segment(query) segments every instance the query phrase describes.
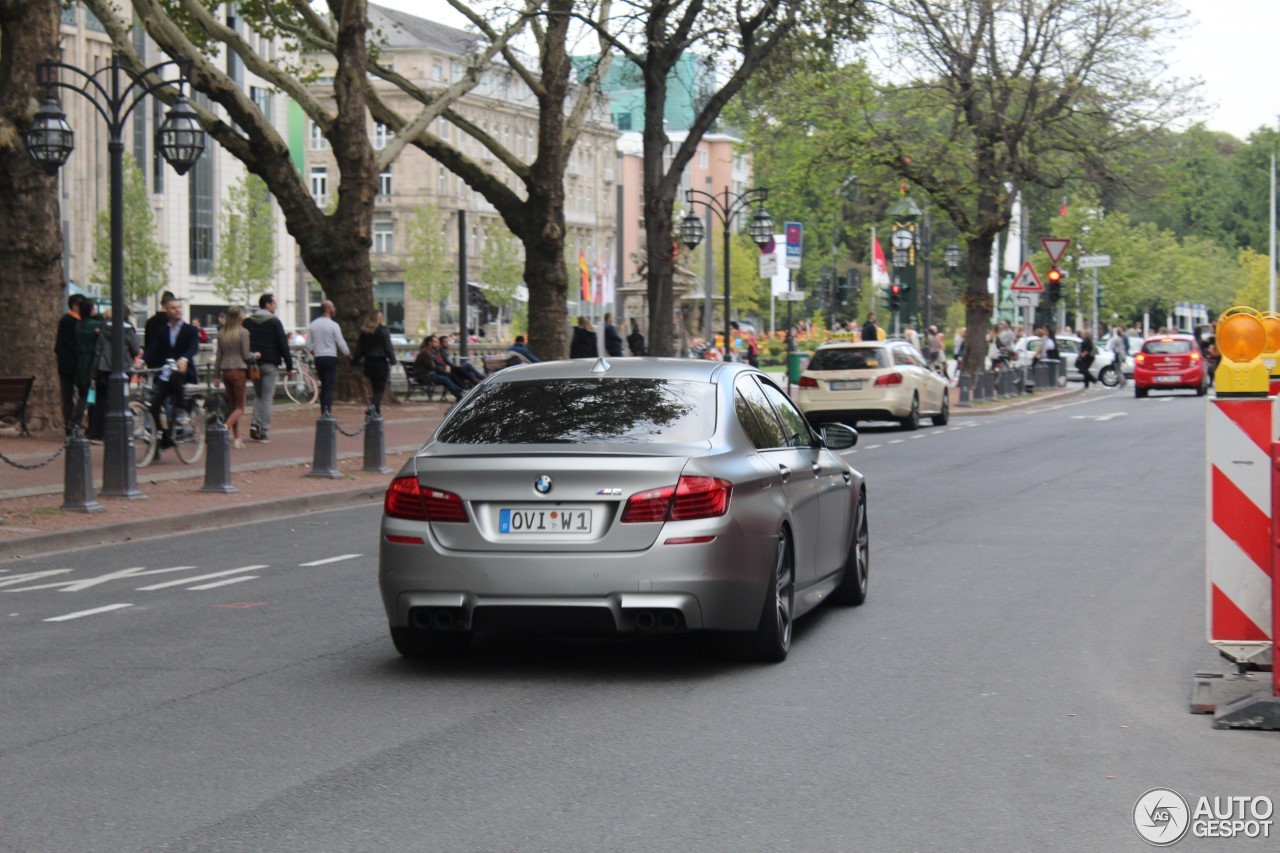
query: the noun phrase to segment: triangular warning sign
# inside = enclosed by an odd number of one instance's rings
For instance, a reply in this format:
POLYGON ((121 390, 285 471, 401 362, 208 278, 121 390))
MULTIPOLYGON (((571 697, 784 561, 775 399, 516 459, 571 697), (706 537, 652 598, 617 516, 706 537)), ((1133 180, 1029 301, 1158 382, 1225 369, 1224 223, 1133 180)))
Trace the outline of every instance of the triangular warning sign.
POLYGON ((1060 259, 1071 242, 1071 239, 1061 238, 1041 238, 1040 242, 1050 258, 1052 264, 1057 265, 1060 259))
POLYGON ((1023 265, 1010 287, 1013 291, 1038 292, 1044 292, 1044 287, 1030 261, 1026 261, 1023 265))

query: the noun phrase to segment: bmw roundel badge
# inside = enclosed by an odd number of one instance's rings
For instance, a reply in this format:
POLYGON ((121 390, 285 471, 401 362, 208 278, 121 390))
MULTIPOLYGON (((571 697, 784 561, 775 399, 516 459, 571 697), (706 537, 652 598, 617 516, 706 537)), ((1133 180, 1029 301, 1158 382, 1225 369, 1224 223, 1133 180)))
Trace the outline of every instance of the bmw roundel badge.
POLYGON ((540 494, 547 494, 553 489, 553 480, 547 475, 541 475, 535 480, 534 485, 535 490, 540 494))

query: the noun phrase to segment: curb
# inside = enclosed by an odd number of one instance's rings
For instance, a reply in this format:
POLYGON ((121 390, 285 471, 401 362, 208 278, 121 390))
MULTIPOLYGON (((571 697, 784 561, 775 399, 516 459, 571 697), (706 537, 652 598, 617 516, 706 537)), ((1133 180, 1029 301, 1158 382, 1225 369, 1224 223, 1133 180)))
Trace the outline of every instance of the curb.
POLYGON ((66 531, 39 534, 0 543, 0 560, 6 561, 86 548, 85 540, 93 540, 93 544, 112 544, 160 537, 180 533, 276 519, 364 504, 381 502, 386 490, 386 485, 366 486, 351 489, 244 503, 185 515, 163 516, 107 525, 77 528, 77 545, 69 547, 66 531))
POLYGON ((968 416, 981 416, 997 414, 1026 407, 1035 404, 1066 399, 1082 395, 1084 388, 1076 388, 1026 395, 996 404, 990 404, 961 406, 958 402, 953 404, 951 413, 953 417, 961 415, 968 416))

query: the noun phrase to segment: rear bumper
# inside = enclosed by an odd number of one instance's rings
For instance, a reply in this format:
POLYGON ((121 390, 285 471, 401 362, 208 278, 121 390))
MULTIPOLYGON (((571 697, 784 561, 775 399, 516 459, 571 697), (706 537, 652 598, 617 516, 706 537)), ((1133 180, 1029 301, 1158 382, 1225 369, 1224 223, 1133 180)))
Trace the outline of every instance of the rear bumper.
POLYGON ((1170 389, 1190 388, 1195 389, 1201 387, 1205 381, 1205 372, 1203 367, 1195 367, 1179 371, 1156 371, 1140 368, 1135 368, 1133 379, 1137 387, 1155 390, 1163 388, 1170 389))
POLYGON ((796 397, 796 405, 804 415, 812 420, 838 421, 842 417, 869 420, 896 420, 907 416, 911 408, 912 390, 903 386, 895 386, 888 390, 860 397, 837 398, 827 395, 802 394, 796 397))

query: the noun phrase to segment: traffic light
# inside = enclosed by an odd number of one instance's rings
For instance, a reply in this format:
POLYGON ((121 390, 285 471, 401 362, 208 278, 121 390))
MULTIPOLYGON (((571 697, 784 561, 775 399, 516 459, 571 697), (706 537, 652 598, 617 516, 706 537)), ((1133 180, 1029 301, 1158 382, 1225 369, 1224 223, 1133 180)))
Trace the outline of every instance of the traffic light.
POLYGON ((890 286, 889 297, 889 309, 895 312, 900 309, 903 287, 900 283, 895 283, 890 286))
POLYGON ((1101 309, 1105 304, 1105 285, 1100 283, 1096 285, 1096 300, 1098 308, 1101 309))
POLYGON ((844 304, 848 304, 849 300, 855 303, 861 298, 862 280, 862 276, 861 271, 855 268, 851 268, 847 274, 847 296, 844 304))
POLYGON ((1062 276, 1062 272, 1056 267, 1050 269, 1046 275, 1049 287, 1049 294, 1051 301, 1056 303, 1061 300, 1062 296, 1061 288, 1062 276))

